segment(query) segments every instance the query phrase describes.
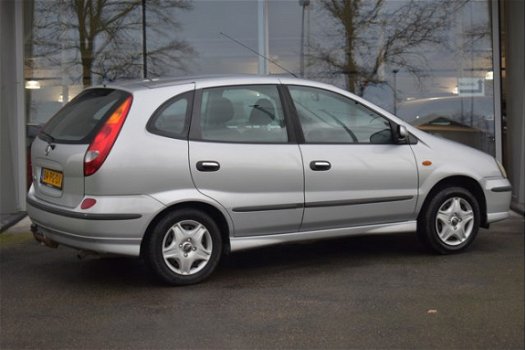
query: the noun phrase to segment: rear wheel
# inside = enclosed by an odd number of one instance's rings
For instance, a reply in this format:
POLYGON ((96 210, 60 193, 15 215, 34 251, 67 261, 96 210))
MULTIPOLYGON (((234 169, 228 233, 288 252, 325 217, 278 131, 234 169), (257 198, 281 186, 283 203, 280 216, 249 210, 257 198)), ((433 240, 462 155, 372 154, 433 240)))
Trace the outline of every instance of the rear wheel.
POLYGON ((142 254, 147 264, 154 274, 164 282, 173 285, 185 285, 199 283, 208 277, 215 269, 220 259, 222 242, 219 230, 213 219, 202 211, 191 209, 182 209, 173 212, 161 219, 146 238, 142 254))
POLYGON ((425 245, 437 252, 443 254, 447 254, 461 251, 465 249, 473 242, 477 235, 480 223, 480 212, 478 202, 470 192, 463 188, 459 187, 452 187, 443 189, 437 193, 423 209, 418 222, 418 232, 419 236, 425 245))

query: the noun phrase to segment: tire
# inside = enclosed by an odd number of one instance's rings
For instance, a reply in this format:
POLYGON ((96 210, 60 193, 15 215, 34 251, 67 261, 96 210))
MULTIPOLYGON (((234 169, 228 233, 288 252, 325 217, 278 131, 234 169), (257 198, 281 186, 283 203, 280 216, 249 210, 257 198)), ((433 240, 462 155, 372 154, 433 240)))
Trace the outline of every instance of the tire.
POLYGON ((449 254, 459 252, 465 250, 473 242, 477 235, 480 224, 480 211, 478 202, 472 194, 467 190, 461 187, 449 187, 441 190, 435 194, 423 209, 418 220, 418 235, 420 239, 427 247, 440 254, 449 254))
POLYGON ((193 209, 182 209, 173 211, 161 219, 147 235, 143 246, 142 255, 150 270, 163 282, 173 286, 195 284, 207 279, 217 266, 221 256, 222 248, 222 240, 220 232, 216 223, 210 216, 201 211, 193 209))

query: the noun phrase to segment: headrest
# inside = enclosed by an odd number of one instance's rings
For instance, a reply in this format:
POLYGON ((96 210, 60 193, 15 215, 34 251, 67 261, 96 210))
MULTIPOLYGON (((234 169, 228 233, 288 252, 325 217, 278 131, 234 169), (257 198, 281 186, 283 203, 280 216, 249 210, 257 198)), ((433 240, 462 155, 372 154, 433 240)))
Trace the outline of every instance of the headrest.
POLYGON ((256 103, 252 106, 253 108, 249 119, 249 123, 253 125, 267 125, 271 123, 275 118, 275 111, 274 107, 269 99, 262 98, 256 101, 256 103))
POLYGON ((226 98, 222 97, 215 97, 209 101, 207 110, 208 120, 213 124, 223 124, 231 120, 234 114, 234 109, 231 101, 226 98))

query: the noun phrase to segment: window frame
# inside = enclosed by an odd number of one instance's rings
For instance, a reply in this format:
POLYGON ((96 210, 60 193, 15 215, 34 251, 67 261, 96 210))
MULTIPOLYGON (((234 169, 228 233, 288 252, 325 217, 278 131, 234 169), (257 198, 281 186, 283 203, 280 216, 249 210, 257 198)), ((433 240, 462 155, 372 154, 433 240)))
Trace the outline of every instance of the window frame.
POLYGON ((191 121, 192 111, 194 104, 195 95, 195 91, 191 90, 179 94, 172 97, 160 105, 152 114, 147 123, 146 127, 147 131, 153 134, 170 138, 182 140, 188 140, 189 133, 191 121), (165 110, 173 104, 183 98, 186 98, 188 101, 184 124, 183 131, 179 134, 173 133, 156 127, 155 123, 165 110))
POLYGON ((278 145, 297 144, 297 135, 295 122, 291 118, 292 111, 290 110, 289 100, 282 89, 281 84, 271 83, 255 83, 251 84, 217 85, 199 89, 195 91, 192 116, 190 125, 189 140, 194 141, 213 143, 241 144, 262 145, 278 145), (254 86, 272 86, 276 88, 283 112, 284 120, 288 141, 284 142, 276 142, 272 141, 264 142, 239 141, 211 140, 203 139, 201 127, 201 105, 203 92, 204 90, 220 88, 226 89, 231 88, 256 87, 254 86))

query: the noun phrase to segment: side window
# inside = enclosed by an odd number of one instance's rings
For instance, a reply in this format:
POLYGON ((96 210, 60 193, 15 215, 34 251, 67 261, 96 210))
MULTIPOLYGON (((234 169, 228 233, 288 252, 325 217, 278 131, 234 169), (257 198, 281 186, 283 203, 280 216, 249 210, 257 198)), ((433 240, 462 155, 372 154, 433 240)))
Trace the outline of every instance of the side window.
POLYGON ((153 133, 168 137, 179 138, 186 138, 189 122, 189 113, 193 98, 193 92, 189 92, 172 98, 159 107, 150 120, 147 125, 147 130, 153 133))
POLYGON ((353 143, 380 144, 393 143, 391 130, 389 121, 382 116, 353 100, 333 92, 310 87, 294 86, 288 86, 289 90, 296 109, 306 142, 311 143, 353 143))
POLYGON ((231 142, 254 143, 284 143, 288 142, 287 130, 286 130, 283 111, 277 87, 273 85, 249 85, 245 86, 233 86, 204 89, 202 95, 200 115, 201 140, 231 142))

